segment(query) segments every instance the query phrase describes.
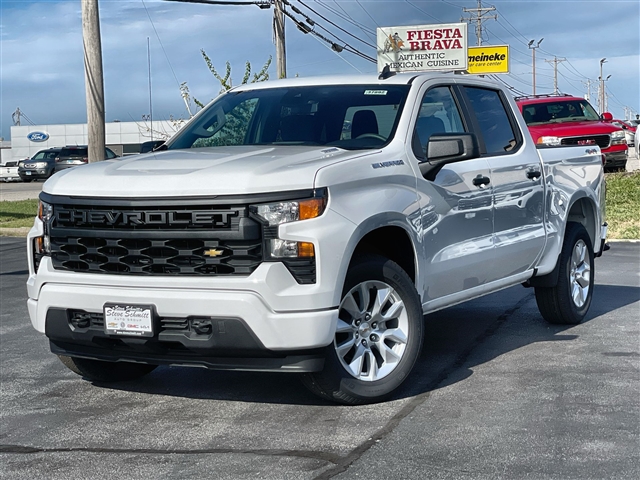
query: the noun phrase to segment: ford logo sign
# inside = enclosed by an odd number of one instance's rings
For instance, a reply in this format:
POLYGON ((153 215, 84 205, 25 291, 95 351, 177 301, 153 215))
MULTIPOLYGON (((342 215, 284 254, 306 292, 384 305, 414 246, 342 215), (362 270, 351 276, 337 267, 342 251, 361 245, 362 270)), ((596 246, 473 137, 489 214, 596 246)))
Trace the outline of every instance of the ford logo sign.
POLYGON ((43 142, 47 140, 48 140, 49 136, 47 133, 41 132, 30 132, 27 136, 28 139, 33 142, 43 142))

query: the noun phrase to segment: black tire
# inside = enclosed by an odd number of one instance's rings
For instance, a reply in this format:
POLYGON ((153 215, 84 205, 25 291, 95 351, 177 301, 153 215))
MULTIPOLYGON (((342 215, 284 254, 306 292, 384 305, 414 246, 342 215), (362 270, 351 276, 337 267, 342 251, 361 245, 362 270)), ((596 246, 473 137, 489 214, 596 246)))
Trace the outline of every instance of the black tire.
POLYGON ((349 269, 343 290, 338 323, 334 342, 327 347, 323 371, 303 375, 302 380, 305 386, 315 394, 331 401, 349 405, 372 403, 382 401, 401 385, 411 372, 420 354, 424 335, 424 321, 420 299, 412 281, 405 271, 396 263, 384 257, 376 255, 368 255, 355 258, 349 269), (359 376, 347 370, 348 362, 358 363, 356 359, 361 359, 357 368, 359 376), (356 307, 361 312, 353 317, 346 309, 356 307), (364 297, 369 297, 368 305, 364 305, 364 297), (389 295, 379 302, 385 293, 389 295), (341 353, 337 354, 339 344, 341 353))
POLYGON ((33 181, 33 179, 31 178, 28 179, 24 178, 21 180, 25 183, 29 183, 33 181))
POLYGON ((157 365, 123 362, 110 362, 58 355, 60 361, 68 368, 75 373, 89 380, 106 383, 110 382, 127 381, 137 379, 149 373, 155 369, 157 365))
POLYGON ((539 310, 545 320, 552 324, 574 325, 580 323, 584 318, 590 306, 595 276, 594 253, 590 237, 584 227, 580 224, 571 222, 567 224, 562 250, 559 257, 559 271, 558 282, 555 287, 535 287, 535 294, 539 310), (584 261, 576 263, 575 255, 584 257, 584 261), (584 249, 584 253, 579 254, 576 249, 584 249))

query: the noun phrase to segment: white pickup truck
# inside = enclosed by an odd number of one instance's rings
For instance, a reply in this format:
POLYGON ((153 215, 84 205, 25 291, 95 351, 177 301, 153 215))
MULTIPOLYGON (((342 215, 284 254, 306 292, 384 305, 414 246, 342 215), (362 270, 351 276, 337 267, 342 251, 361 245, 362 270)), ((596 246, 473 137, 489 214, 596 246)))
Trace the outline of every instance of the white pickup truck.
POLYGON ((550 323, 577 324, 590 307, 594 280, 594 258, 603 252, 607 225, 603 223, 604 181, 600 150, 597 146, 536 148, 514 101, 501 85, 463 74, 400 74, 279 80, 237 87, 214 100, 159 150, 142 155, 99 162, 61 172, 44 183, 39 214, 29 234, 28 310, 34 327, 49 338, 51 350, 73 371, 93 381, 117 381, 140 377, 160 365, 201 366, 218 369, 298 372, 312 392, 339 403, 355 404, 379 401, 392 393, 410 374, 423 345, 424 314, 519 284, 534 288, 541 315, 550 323))

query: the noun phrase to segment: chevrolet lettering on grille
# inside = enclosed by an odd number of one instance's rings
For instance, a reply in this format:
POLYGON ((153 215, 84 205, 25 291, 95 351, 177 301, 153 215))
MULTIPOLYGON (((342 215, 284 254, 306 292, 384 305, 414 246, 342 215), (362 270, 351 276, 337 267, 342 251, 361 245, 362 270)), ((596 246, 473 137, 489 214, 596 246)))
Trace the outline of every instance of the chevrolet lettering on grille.
POLYGON ((130 211, 57 209, 55 215, 58 225, 68 225, 79 226, 83 225, 120 227, 149 225, 164 226, 169 225, 197 226, 228 227, 232 217, 238 216, 238 212, 231 210, 167 211, 130 211))

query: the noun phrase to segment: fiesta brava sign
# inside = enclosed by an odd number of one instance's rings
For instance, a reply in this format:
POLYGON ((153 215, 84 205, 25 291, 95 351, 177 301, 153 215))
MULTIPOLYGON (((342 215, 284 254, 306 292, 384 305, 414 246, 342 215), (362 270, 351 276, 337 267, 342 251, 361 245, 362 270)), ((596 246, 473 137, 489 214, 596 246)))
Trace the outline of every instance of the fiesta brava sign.
POLYGON ((467 23, 453 24, 388 27, 381 27, 377 29, 377 59, 379 72, 388 65, 392 72, 405 72, 447 70, 467 70, 467 23))
POLYGON ((32 142, 44 142, 49 139, 49 134, 43 132, 39 132, 35 131, 36 132, 30 132, 27 136, 28 140, 32 142))

